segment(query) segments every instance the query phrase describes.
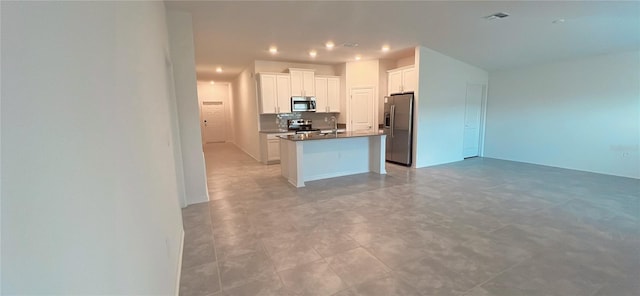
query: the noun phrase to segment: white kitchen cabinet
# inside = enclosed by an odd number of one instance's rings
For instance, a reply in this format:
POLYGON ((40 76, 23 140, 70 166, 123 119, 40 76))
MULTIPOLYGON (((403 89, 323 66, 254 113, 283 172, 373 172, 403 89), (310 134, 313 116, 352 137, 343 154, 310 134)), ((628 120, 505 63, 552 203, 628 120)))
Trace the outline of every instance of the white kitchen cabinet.
POLYGON ((300 69, 290 68, 289 71, 291 79, 291 96, 315 96, 315 77, 314 70, 308 69, 300 69))
POLYGON ((315 76, 315 81, 316 95, 315 93, 316 101, 316 112, 321 113, 328 112, 328 102, 327 104, 328 88, 327 84, 328 82, 328 77, 323 77, 315 76))
POLYGON ((417 88, 417 77, 414 65, 406 67, 390 70, 388 72, 388 94, 411 92, 415 91, 417 88))
POLYGON ((278 113, 291 113, 291 91, 290 93, 291 88, 290 75, 284 74, 276 74, 277 96, 277 101, 278 113))
POLYGON ((288 74, 270 73, 259 73, 258 78, 258 82, 259 100, 260 106, 259 110, 261 114, 291 113, 290 98, 291 97, 290 90, 290 77, 288 74))
POLYGON ((388 75, 388 94, 399 93, 397 92, 402 92, 402 71, 390 71, 388 75))
POLYGON ((340 77, 332 76, 315 76, 316 112, 323 113, 330 113, 328 112, 336 113, 340 113, 340 77))
POLYGON ((279 139, 268 139, 267 144, 267 161, 270 162, 280 160, 280 148, 279 139))
POLYGON ((415 92, 417 88, 417 77, 415 67, 412 67, 402 70, 402 76, 403 92, 415 92))
POLYGON ((291 135, 295 134, 290 132, 288 133, 260 133, 261 151, 261 159, 264 164, 272 164, 280 162, 280 140, 279 136, 286 135, 291 135))
POLYGON ((339 113, 340 111, 340 98, 341 100, 340 91, 340 77, 328 77, 327 87, 328 86, 327 94, 328 112, 339 113))

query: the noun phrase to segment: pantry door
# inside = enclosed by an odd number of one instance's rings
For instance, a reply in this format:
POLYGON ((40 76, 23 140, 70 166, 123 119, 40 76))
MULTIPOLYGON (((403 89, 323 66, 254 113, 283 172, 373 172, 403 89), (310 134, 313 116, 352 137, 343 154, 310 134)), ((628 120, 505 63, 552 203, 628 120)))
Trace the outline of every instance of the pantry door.
POLYGON ((220 101, 205 101, 202 106, 203 118, 203 123, 202 125, 205 143, 225 142, 226 137, 225 124, 224 104, 220 101))
POLYGON ((465 117, 463 143, 463 157, 466 158, 479 156, 481 121, 482 123, 482 103, 485 89, 485 85, 481 84, 473 84, 469 83, 467 86, 466 96, 465 117))
POLYGON ((376 113, 374 109, 375 91, 373 87, 359 87, 357 88, 352 88, 350 92, 349 103, 349 124, 350 122, 349 130, 356 132, 374 132, 374 117, 376 113))

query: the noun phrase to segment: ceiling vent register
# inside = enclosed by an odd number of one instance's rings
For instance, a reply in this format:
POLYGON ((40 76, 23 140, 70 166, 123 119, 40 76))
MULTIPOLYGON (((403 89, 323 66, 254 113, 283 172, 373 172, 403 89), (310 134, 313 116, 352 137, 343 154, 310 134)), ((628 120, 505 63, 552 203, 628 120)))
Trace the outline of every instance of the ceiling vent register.
POLYGON ((490 20, 494 20, 503 19, 509 16, 509 14, 504 12, 498 12, 484 17, 485 19, 490 20))

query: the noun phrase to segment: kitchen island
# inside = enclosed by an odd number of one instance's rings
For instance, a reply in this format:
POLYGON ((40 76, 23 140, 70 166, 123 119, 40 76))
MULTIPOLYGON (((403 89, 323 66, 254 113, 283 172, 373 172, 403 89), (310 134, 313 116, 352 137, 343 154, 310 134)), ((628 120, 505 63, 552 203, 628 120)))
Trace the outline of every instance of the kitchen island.
POLYGON ((297 187, 305 187, 305 181, 310 181, 369 172, 381 174, 386 174, 385 165, 385 135, 378 133, 346 132, 344 133, 310 134, 309 135, 299 134, 280 137, 280 152, 282 176, 286 178, 291 184, 297 187))

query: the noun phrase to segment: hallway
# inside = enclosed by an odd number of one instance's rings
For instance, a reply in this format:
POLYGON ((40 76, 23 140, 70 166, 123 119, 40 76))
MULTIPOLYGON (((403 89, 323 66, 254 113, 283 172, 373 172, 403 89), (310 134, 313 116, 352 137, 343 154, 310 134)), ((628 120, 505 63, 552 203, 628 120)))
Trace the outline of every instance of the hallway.
POLYGON ((366 174, 309 182, 305 188, 296 189, 280 177, 279 165, 264 166, 230 144, 210 144, 205 151, 210 202, 183 208, 185 239, 180 295, 197 295, 553 295, 637 295, 640 270, 638 259, 640 197, 638 180, 490 159, 477 158, 451 164, 421 169, 413 169, 387 164, 388 175, 366 174))

